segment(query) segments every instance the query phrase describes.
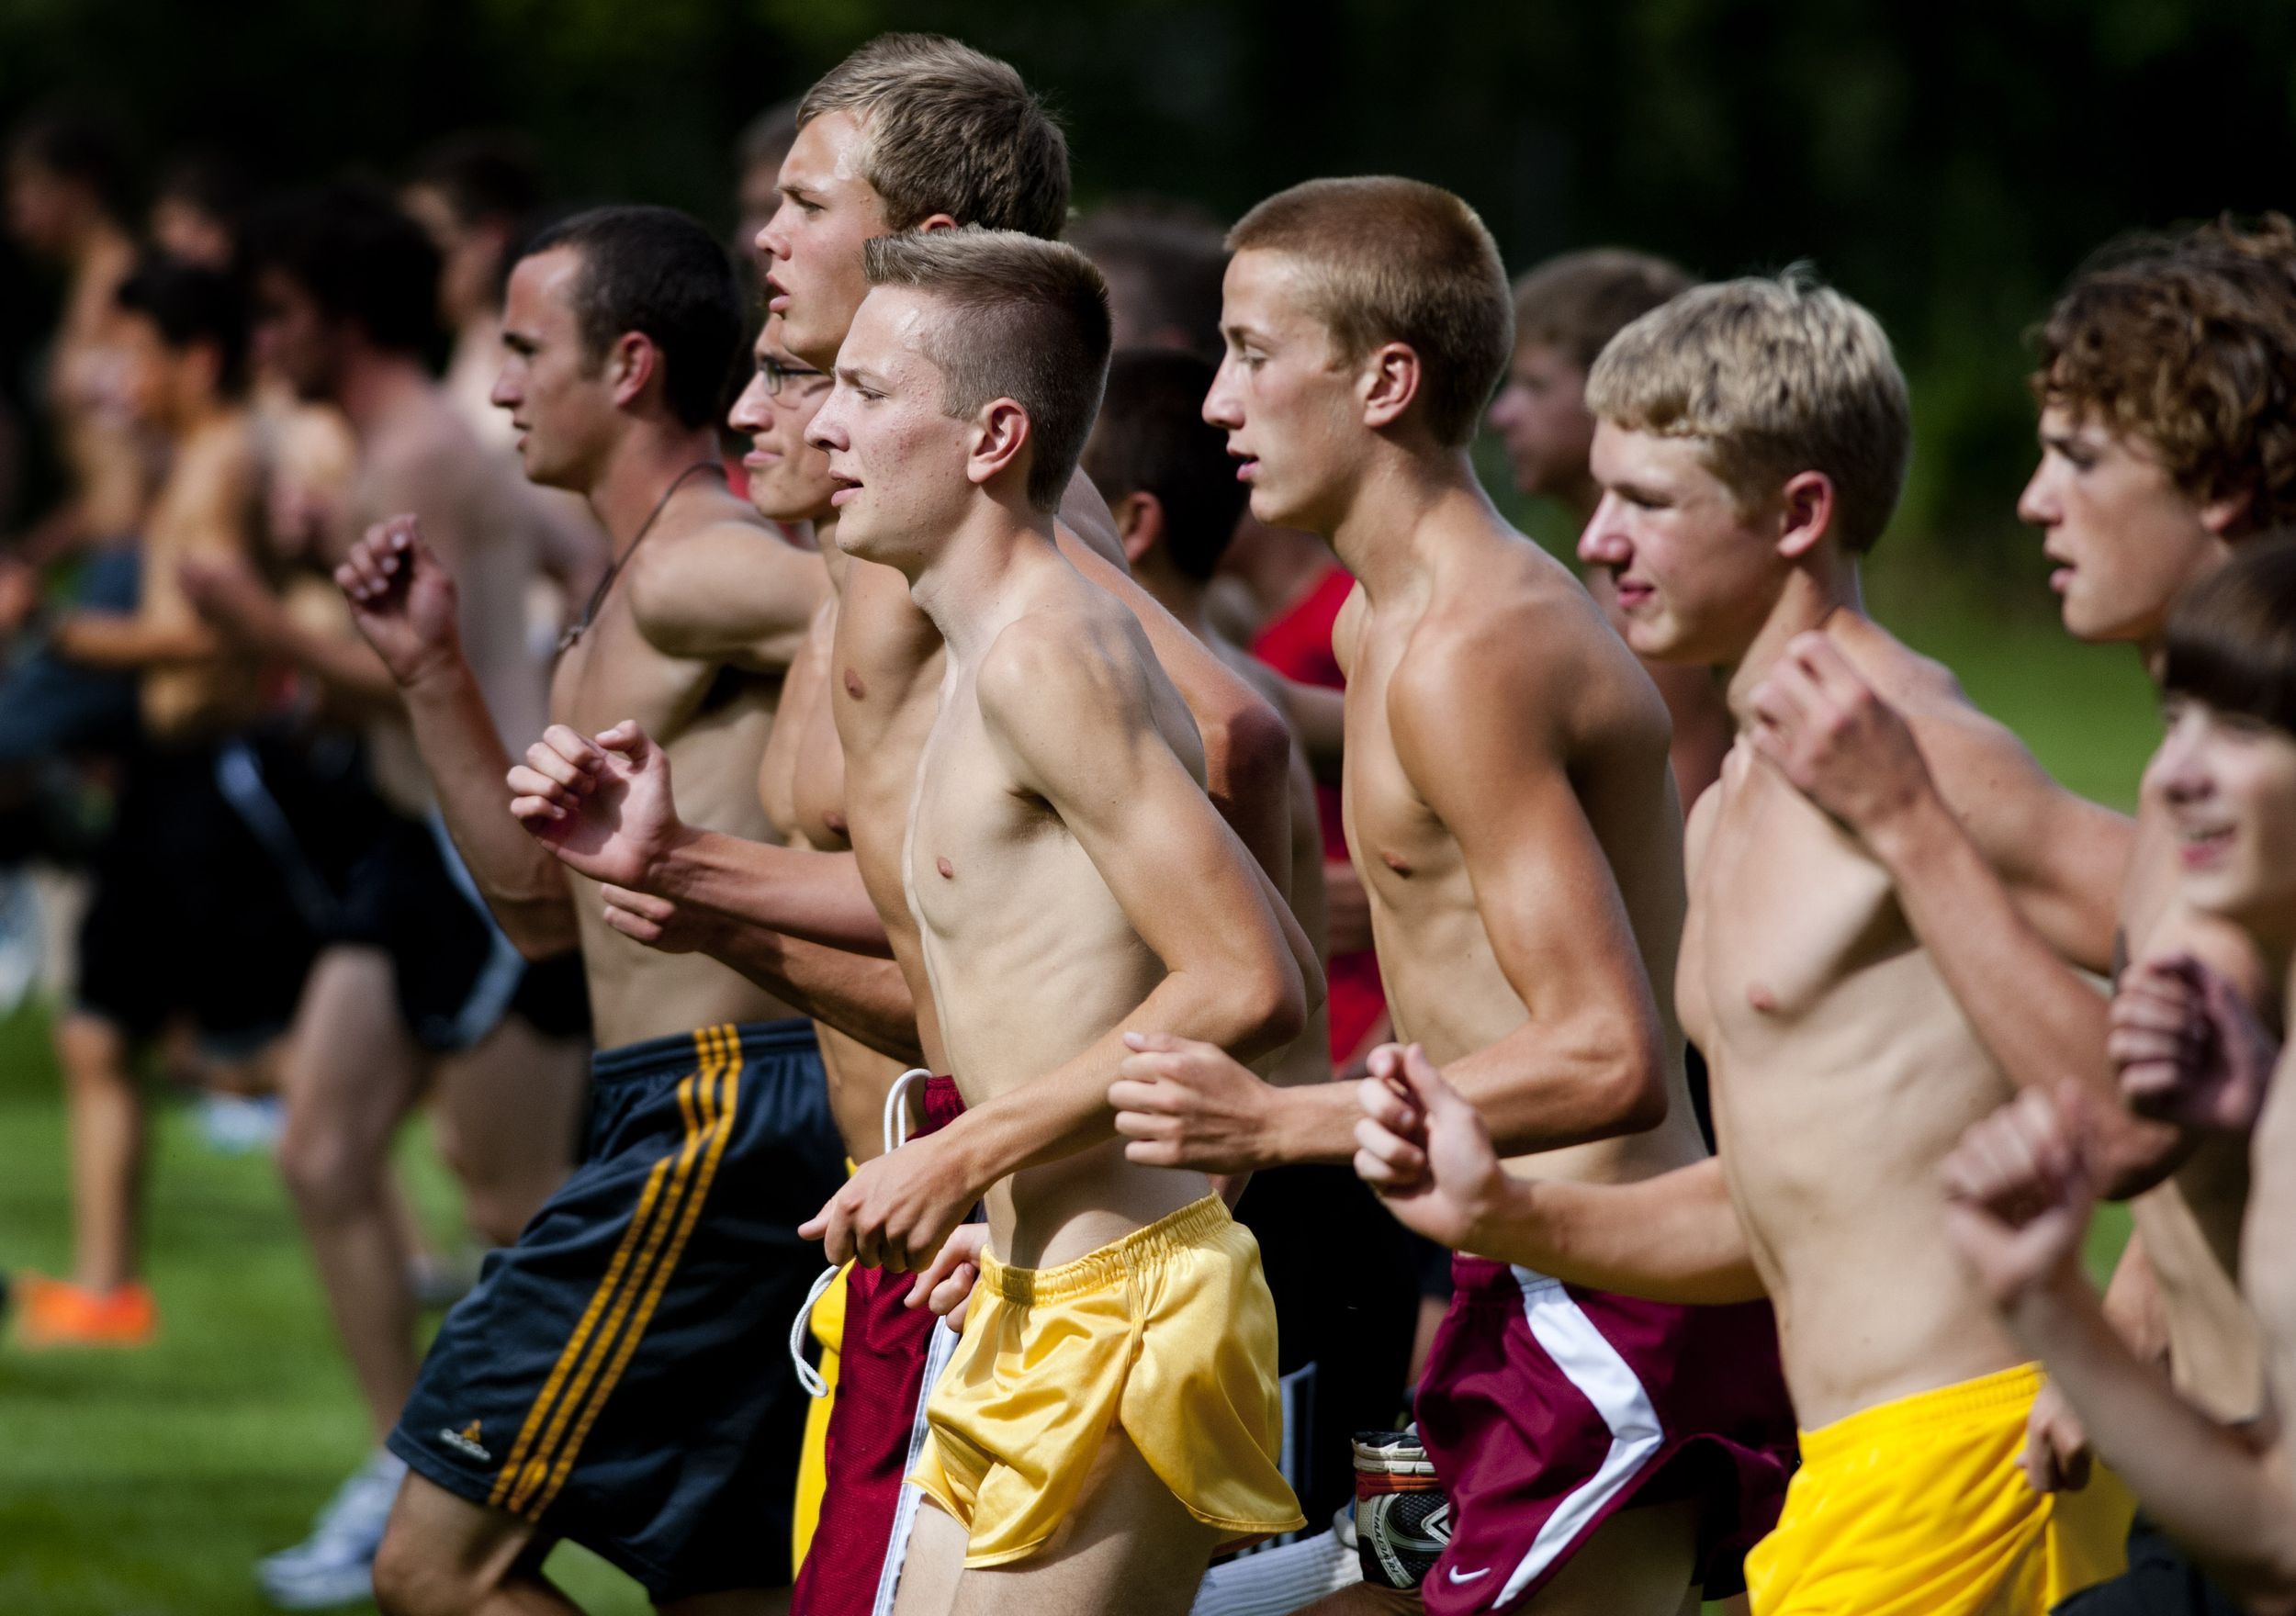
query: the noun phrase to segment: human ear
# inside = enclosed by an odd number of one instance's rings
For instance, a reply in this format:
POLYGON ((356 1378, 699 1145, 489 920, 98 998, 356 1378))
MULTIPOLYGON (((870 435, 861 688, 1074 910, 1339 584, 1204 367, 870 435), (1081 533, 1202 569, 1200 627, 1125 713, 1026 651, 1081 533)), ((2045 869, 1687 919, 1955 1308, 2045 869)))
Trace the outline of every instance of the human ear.
POLYGON ((1806 470, 1786 480, 1780 496, 1782 528, 1777 543, 1778 554, 1786 560, 1798 561, 1808 556, 1820 541, 1831 535, 1836 497, 1834 484, 1826 473, 1806 470))
POLYGON ((1422 378, 1421 362, 1414 350, 1402 342, 1389 342, 1376 349, 1360 365, 1359 377, 1366 424, 1376 429, 1390 427, 1401 418, 1419 393, 1422 378))
POLYGON ((976 418, 973 447, 968 457, 967 476, 975 485, 984 486, 1020 463, 1032 443, 1032 427, 1025 409, 1015 399, 1005 398, 990 401, 976 418))
POLYGON ((1116 500, 1111 511, 1126 559, 1136 568, 1164 536, 1166 517, 1159 497, 1145 490, 1137 490, 1116 500))

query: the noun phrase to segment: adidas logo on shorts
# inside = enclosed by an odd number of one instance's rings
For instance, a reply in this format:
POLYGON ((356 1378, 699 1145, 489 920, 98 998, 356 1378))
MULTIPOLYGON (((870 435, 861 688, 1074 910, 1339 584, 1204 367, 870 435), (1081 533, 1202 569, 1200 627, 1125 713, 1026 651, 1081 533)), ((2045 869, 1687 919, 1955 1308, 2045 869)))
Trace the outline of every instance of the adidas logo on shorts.
POLYGON ((480 1442, 481 1423, 474 1420, 459 1431, 443 1427, 436 1435, 442 1442, 481 1462, 491 1462, 493 1454, 480 1442))
POLYGON ((1439 1490, 1433 1465, 1412 1426, 1402 1431, 1360 1432, 1352 1441, 1356 1476, 1356 1532, 1363 1577, 1368 1583, 1401 1589, 1417 1588, 1448 1543, 1451 1529, 1449 1503, 1439 1490))

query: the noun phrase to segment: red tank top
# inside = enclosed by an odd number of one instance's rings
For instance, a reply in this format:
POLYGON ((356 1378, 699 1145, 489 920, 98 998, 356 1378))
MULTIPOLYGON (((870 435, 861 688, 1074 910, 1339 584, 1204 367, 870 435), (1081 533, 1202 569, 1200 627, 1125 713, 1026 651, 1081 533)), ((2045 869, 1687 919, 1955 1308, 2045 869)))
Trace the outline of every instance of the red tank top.
MULTIPOLYGON (((1351 575, 1335 564, 1300 600, 1266 623, 1251 645, 1252 654, 1293 681, 1342 690, 1345 683, 1331 645, 1334 623, 1355 584, 1351 575)), ((1328 1009, 1333 1060, 1337 1066, 1353 1059, 1385 1011, 1384 994, 1375 953, 1364 951, 1333 957, 1328 966, 1328 1009)), ((1334 859, 1348 858, 1338 789, 1318 784, 1318 808, 1326 856, 1334 859)))

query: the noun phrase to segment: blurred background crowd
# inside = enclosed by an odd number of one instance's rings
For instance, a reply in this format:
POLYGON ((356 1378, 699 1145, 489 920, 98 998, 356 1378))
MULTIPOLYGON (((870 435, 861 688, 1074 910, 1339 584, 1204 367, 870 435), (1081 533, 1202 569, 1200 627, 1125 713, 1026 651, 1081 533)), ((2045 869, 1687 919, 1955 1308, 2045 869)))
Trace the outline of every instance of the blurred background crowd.
MULTIPOLYGON (((371 1441, 269 1154, 277 1134, 273 1015, 189 1016, 152 978, 196 973, 208 1004, 261 978, 264 916, 231 914, 228 869, 151 876, 172 890, 114 924, 110 1030, 68 1016, 88 953, 77 937, 122 823, 180 806, 151 757, 174 725, 240 735, 329 719, 310 680, 155 681, 152 634, 261 641, 341 626, 318 542, 354 453, 330 411, 298 401, 282 309, 218 310, 210 281, 149 274, 152 257, 228 271, 302 187, 349 179, 403 210, 435 251, 435 297, 409 340, 484 442, 507 441, 489 401, 505 255, 540 223, 596 201, 664 202, 703 218, 749 264, 801 88, 857 43, 889 27, 950 30, 1016 63, 1062 116, 1075 160, 1078 243, 1104 264, 1119 304, 1119 340, 1212 350, 1223 223, 1256 198, 1310 174, 1393 172, 1450 186, 1478 207, 1518 273, 1577 249, 1631 246, 1703 279, 1805 260, 1882 317, 1913 385, 1917 446, 1909 490, 1871 574, 1879 615, 1946 660, 2069 787, 2125 806, 2157 728, 2134 660, 2076 646, 2056 630, 2038 547, 2015 517, 2034 450, 2025 332, 2085 255, 2128 230, 2282 205, 2296 102, 2296 9, 2156 0, 2007 0, 1912 11, 1863 0, 1621 0, 1606 7, 1127 4, 1072 9, 929 3, 461 0, 352 9, 261 0, 223 12, 141 0, 0 0, 0 127, 11 130, 0 267, 0 1272, 15 1274, 20 1338, 30 1270, 157 1284, 94 1331, 154 1344, 137 1355, 0 1354, 0 1610, 53 1613, 249 1610, 248 1564, 287 1541, 371 1441), (165 622, 149 605, 153 516, 191 390, 238 391, 239 375, 186 372, 185 331, 252 355, 246 388, 269 444, 249 553, 172 557, 165 622), (144 1216, 92 1236, 84 1171, 75 1243, 63 1075, 81 1086, 141 1085, 168 1097, 126 1166, 151 1188, 144 1216), (141 648, 104 643, 105 615, 142 619, 141 648)), ((383 1142, 428 1299, 452 1297, 472 1246, 515 1224, 529 1186, 446 1172, 432 1123, 383 1142)), ((1567 553, 1584 490, 1543 471, 1520 378, 1477 451, 1491 491, 1539 539, 1567 553)), ((602 539, 522 487, 542 562, 528 607, 537 662, 598 573, 602 539)), ((1298 605, 1322 562, 1267 534, 1231 557, 1238 610, 1298 605)), ((557 1568, 592 1609, 641 1609, 636 1592, 598 1564, 557 1568)))

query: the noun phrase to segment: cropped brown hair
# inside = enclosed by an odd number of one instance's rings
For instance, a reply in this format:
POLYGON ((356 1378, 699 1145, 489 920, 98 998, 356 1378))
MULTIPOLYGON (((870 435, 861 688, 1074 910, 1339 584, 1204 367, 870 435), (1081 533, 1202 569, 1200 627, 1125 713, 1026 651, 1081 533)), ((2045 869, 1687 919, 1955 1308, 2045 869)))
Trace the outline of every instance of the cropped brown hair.
POLYGON ((1805 471, 1823 472, 1835 486, 1837 539, 1852 555, 1871 550, 1896 509, 1910 451, 1908 389, 1885 333, 1869 311, 1800 269, 1695 286, 1629 323, 1604 347, 1590 373, 1585 399, 1594 416, 1628 430, 1697 440, 1708 468, 1729 488, 1742 511, 1773 497, 1785 479, 1805 471))
POLYGON ((1427 424, 1441 443, 1457 448, 1469 441, 1513 354, 1513 318, 1503 268, 1489 230, 1464 200, 1438 187, 1405 178, 1377 176, 1308 181, 1258 203, 1228 234, 1232 252, 1266 251, 1295 257, 1310 278, 1312 314, 1330 328, 1344 362, 1354 363, 1385 342, 1401 342, 1413 349, 1422 363, 1421 393, 1427 424))
POLYGON ((1513 286, 1516 347, 1536 344, 1556 348, 1581 371, 1590 370, 1604 347, 1624 326, 1694 285, 1688 274, 1664 258, 1624 249, 1604 248, 1566 253, 1542 262, 1518 278, 1513 286))
POLYGON ((951 417, 966 418, 994 399, 1009 397, 1027 412, 1034 449, 1026 481, 1029 502, 1041 512, 1056 511, 1092 428, 1109 366, 1110 324, 1105 284, 1092 263, 1074 248, 1016 232, 962 229, 873 238, 864 243, 864 268, 871 286, 912 288, 940 300, 955 317, 926 337, 926 353, 944 376, 942 408, 951 417))
POLYGON ((2249 495, 2246 528, 2272 528, 2296 520, 2296 227, 2276 213, 2251 229, 2224 219, 2177 238, 2133 238, 2112 244, 2075 278, 2037 333, 2040 364, 2031 381, 2039 398, 2142 440, 2158 454, 2179 488, 2201 501, 2249 495))
POLYGON ((2230 562, 2186 589, 2173 607, 2167 630, 2163 683, 2167 691, 2197 699, 2220 711, 2243 714, 2296 735, 2296 540, 2280 532, 2243 544, 2230 562))
POLYGON ((895 32, 880 36, 854 51, 811 87, 798 105, 799 128, 827 112, 846 111, 864 127, 861 175, 882 199, 890 228, 905 231, 935 213, 948 213, 957 223, 1053 239, 1066 223, 1071 189, 1066 138, 1011 65, 943 36, 895 32))

